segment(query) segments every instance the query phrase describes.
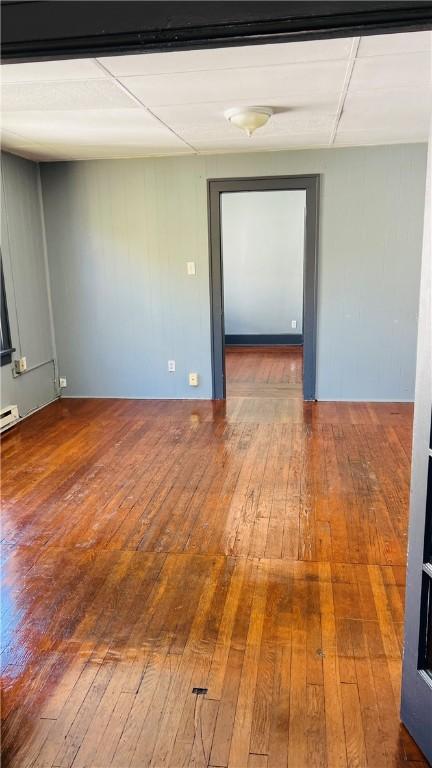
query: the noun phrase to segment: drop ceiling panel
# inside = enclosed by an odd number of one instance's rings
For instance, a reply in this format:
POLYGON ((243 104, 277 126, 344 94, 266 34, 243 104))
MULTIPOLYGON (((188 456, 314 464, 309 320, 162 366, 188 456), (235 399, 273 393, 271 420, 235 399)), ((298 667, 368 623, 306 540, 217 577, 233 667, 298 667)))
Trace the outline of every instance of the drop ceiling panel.
POLYGON ((10 112, 3 116, 3 130, 16 134, 27 141, 68 143, 78 145, 117 143, 142 145, 143 149, 151 149, 152 145, 181 148, 185 145, 173 132, 145 110, 136 109, 128 110, 46 111, 10 112))
POLYGON ((280 135, 254 137, 252 140, 247 137, 226 140, 205 139, 197 140, 193 143, 197 150, 207 153, 216 152, 238 152, 271 151, 287 149, 297 149, 319 147, 324 147, 328 146, 330 136, 327 132, 303 133, 293 133, 288 136, 280 135))
POLYGON ((400 87, 428 87, 431 79, 430 64, 430 54, 425 51, 416 53, 371 57, 356 59, 349 87, 350 92, 358 90, 367 91, 378 89, 400 87))
POLYGON ((377 127, 365 130, 338 130, 334 143, 335 146, 353 146, 416 143, 424 141, 424 133, 420 128, 408 126, 395 126, 394 128, 388 129, 381 129, 377 127))
POLYGON ((423 51, 430 51, 431 43, 431 33, 427 31, 422 32, 365 36, 361 39, 357 56, 359 57, 368 56, 376 56, 423 51))
POLYGON ((218 101, 224 100, 229 107, 231 101, 247 99, 266 104, 272 99, 279 97, 283 94, 287 101, 300 97, 306 98, 325 93, 338 93, 344 81, 346 66, 342 60, 325 62, 261 68, 252 68, 200 72, 176 73, 169 75, 142 76, 121 78, 122 83, 147 106, 181 104, 218 101))
POLYGON ((396 125, 399 132, 412 128, 418 134, 427 135, 430 118, 430 108, 431 94, 422 89, 408 89, 404 88, 387 91, 359 92, 349 93, 345 101, 344 108, 339 124, 338 132, 350 130, 369 130, 373 131, 378 127, 382 133, 386 131, 391 135, 396 125))
POLYGON ((269 66, 279 64, 329 60, 330 59, 346 59, 351 49, 352 39, 345 38, 336 40, 310 41, 294 43, 225 48, 222 55, 220 49, 175 52, 168 54, 143 54, 100 58, 99 60, 113 75, 122 77, 134 75, 149 75, 202 70, 215 70, 232 68, 269 66))
POLYGON ((333 122, 326 125, 311 125, 306 129, 301 129, 296 126, 288 130, 263 129, 252 137, 243 134, 233 126, 228 126, 227 130, 218 132, 214 130, 210 129, 198 131, 191 129, 182 131, 182 138, 195 148, 199 147, 201 141, 207 142, 212 141, 216 144, 219 142, 228 142, 232 144, 243 145, 252 151, 259 146, 261 140, 274 140, 279 142, 285 142, 290 148, 293 144, 293 137, 319 135, 321 142, 329 143, 333 127, 333 122))
MULTIPOLYGON (((28 148, 29 144, 28 140, 8 131, 5 130, 4 126, 2 126, 2 149, 7 148, 26 157, 25 152, 28 148)), ((43 146, 38 146, 41 151, 43 148, 43 146)), ((32 144, 35 142, 31 142, 32 144)))
POLYGON ((146 157, 150 154, 154 156, 167 156, 191 154, 186 146, 180 147, 174 150, 163 145, 152 144, 151 153, 140 143, 136 145, 119 143, 102 145, 96 144, 78 146, 69 144, 54 143, 48 146, 34 143, 19 143, 17 147, 18 153, 28 158, 43 161, 67 161, 91 159, 121 159, 146 157))
POLYGON ((105 58, 1 66, 3 93, 2 116, 2 138, 4 148, 25 156, 43 160, 125 157, 194 153, 256 151, 333 146, 348 146, 427 140, 431 98, 430 75, 430 34, 421 32, 367 37, 359 41, 346 39, 105 58), (250 139, 223 117, 226 108, 253 104, 270 106, 275 110, 272 119, 250 139))
MULTIPOLYGON (((151 111, 165 123, 170 125, 176 132, 189 140, 193 136, 199 136, 229 137, 242 139, 247 137, 225 119, 224 114, 225 104, 220 102, 210 103, 155 107, 151 111)), ((274 99, 271 105, 275 112, 265 127, 255 134, 255 139, 263 133, 269 135, 283 132, 287 135, 291 132, 312 131, 319 129, 329 130, 333 127, 337 111, 337 98, 311 104, 307 102, 286 107, 276 104, 274 99)), ((237 100, 236 105, 242 105, 237 100)))
POLYGON ((1 71, 2 81, 6 83, 10 83, 54 81, 98 79, 105 77, 103 70, 94 59, 79 59, 75 60, 68 60, 14 64, 6 64, 1 66, 1 71))
POLYGON ((125 108, 138 109, 134 100, 113 81, 107 80, 67 81, 61 81, 25 83, 15 84, 7 83, 2 86, 2 111, 31 111, 38 110, 44 112, 54 110, 79 110, 125 108))
POLYGON ((250 152, 259 151, 263 148, 273 147, 279 149, 291 149, 297 147, 311 146, 315 145, 324 146, 328 146, 331 136, 331 130, 323 130, 293 132, 288 135, 281 133, 266 134, 253 138, 232 135, 228 135, 223 139, 213 134, 203 134, 199 136, 195 134, 186 134, 185 138, 192 147, 198 151, 202 149, 209 150, 213 146, 217 151, 222 147, 229 149, 250 152))

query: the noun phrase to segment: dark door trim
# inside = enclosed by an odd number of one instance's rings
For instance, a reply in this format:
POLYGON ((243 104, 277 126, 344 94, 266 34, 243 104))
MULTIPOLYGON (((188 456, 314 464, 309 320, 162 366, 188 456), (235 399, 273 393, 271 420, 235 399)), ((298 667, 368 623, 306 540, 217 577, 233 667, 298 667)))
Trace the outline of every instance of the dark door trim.
POLYGON ((314 400, 316 391, 316 342, 317 286, 318 246, 319 222, 319 175, 305 175, 303 176, 285 176, 250 178, 215 179, 208 182, 210 279, 211 319, 212 363, 212 395, 214 399, 224 399, 226 394, 225 379, 225 342, 223 296, 223 264, 221 238, 221 214, 220 199, 223 192, 293 190, 306 190, 305 248, 304 269, 304 302, 303 321, 304 353, 303 388, 305 400, 314 400))
POLYGON ((427 0, 372 1, 368 0, 330 0, 286 1, 232 2, 209 0, 203 3, 180 0, 174 1, 86 0, 59 1, 3 0, 1 5, 2 25, 2 61, 15 62, 103 56, 237 45, 271 43, 431 29, 432 23, 432 3, 427 0))

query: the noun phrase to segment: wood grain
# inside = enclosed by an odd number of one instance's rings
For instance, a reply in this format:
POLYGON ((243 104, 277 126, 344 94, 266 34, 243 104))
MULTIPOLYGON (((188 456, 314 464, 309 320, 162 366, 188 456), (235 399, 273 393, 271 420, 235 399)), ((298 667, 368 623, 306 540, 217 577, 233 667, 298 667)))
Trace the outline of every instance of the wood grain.
POLYGON ((228 398, 226 402, 195 401, 62 400, 42 410, 5 436, 2 447, 3 687, 2 726, 3 765, 12 768, 125 768, 129 766, 241 768, 395 768, 427 765, 415 745, 398 722, 412 407, 398 404, 303 403, 301 399, 301 350, 235 350, 227 350, 228 398))

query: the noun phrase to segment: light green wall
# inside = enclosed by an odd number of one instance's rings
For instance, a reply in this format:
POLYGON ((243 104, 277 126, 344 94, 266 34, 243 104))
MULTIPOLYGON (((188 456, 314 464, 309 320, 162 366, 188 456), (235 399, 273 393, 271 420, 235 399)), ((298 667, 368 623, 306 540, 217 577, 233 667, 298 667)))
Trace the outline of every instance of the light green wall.
POLYGON ((321 173, 317 375, 318 399, 389 400, 411 400, 414 393, 416 331, 426 163, 426 145, 401 145, 385 147, 204 156, 198 157, 44 164, 41 168, 56 335, 61 375, 68 376, 68 394, 82 396, 171 397, 209 397, 211 393, 209 284, 208 277, 207 182, 209 178, 321 173), (187 371, 199 371, 201 387, 192 390, 187 383, 187 371), (194 279, 186 275, 186 261, 197 262, 197 275, 194 279), (167 374, 167 359, 177 360, 177 374, 167 374))
POLYGON ((15 357, 26 356, 29 370, 18 378, 13 377, 11 364, 1 367, 1 406, 18 405, 20 416, 24 416, 33 410, 53 400, 57 396, 54 381, 54 348, 49 305, 49 286, 43 236, 43 223, 38 164, 2 152, 1 245, 9 319, 13 346, 16 348, 15 357))

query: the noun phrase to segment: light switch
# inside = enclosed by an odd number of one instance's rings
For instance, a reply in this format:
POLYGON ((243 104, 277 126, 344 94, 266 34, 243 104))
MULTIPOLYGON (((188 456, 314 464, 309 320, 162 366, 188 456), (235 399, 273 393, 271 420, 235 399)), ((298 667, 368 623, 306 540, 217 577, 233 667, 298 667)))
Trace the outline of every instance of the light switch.
POLYGON ((195 262, 191 261, 192 262, 187 262, 187 274, 193 276, 197 275, 196 274, 196 269, 195 262))

